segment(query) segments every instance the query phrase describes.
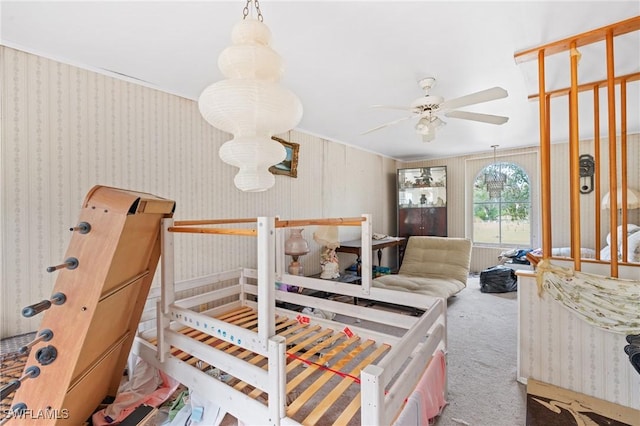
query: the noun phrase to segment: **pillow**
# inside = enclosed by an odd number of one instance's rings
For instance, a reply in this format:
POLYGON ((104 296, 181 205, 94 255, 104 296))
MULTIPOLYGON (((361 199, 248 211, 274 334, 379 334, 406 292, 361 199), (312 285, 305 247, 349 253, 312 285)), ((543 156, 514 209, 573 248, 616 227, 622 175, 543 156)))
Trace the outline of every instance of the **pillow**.
MULTIPOLYGON (((631 235, 640 231, 640 226, 638 226, 634 224, 627 224, 627 237, 631 235)), ((619 226, 618 227, 618 239, 619 249, 621 246, 622 232, 622 225, 621 225, 619 226)), ((611 244, 610 240, 610 236, 611 234, 609 233, 606 238, 607 245, 611 244)))
POLYGON ((640 263, 640 232, 636 231, 628 237, 628 244, 627 248, 628 250, 627 255, 629 263, 630 262, 636 263, 640 263))

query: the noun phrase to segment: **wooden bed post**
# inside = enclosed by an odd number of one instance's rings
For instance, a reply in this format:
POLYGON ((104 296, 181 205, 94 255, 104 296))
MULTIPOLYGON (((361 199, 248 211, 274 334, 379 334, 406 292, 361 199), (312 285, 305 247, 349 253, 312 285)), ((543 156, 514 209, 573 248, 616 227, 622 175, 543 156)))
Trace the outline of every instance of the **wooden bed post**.
POLYGON ((271 290, 275 285, 275 272, 274 268, 275 260, 275 217, 259 217, 257 224, 258 235, 257 242, 258 288, 258 334, 264 349, 267 350, 267 342, 269 338, 275 334, 275 292, 271 290))
POLYGON ((269 424, 279 426, 280 420, 286 416, 286 409, 285 405, 286 399, 286 357, 285 353, 286 345, 286 338, 276 335, 269 338, 269 352, 268 361, 269 387, 268 392, 269 396, 268 400, 269 424))
POLYGON ((162 220, 161 245, 162 245, 161 262, 161 296, 162 314, 169 314, 169 306, 175 302, 175 290, 174 251, 174 238, 173 233, 168 230, 173 226, 174 222, 172 218, 166 218, 162 220))
MULTIPOLYGON (((276 273, 275 277, 277 281, 282 280, 282 275, 288 271, 285 266, 286 262, 286 256, 284 252, 285 239, 284 234, 286 228, 275 228, 275 265, 276 273)), ((279 222, 279 218, 277 215, 275 220, 279 222)))
POLYGON ((384 406, 384 390, 381 376, 385 370, 377 365, 370 365, 363 369, 360 374, 361 378, 361 425, 380 425, 385 423, 382 417, 382 410, 384 406))
POLYGON ((362 293, 365 295, 369 295, 370 291, 372 275, 372 251, 371 247, 372 241, 372 223, 370 214, 363 214, 364 221, 361 222, 361 271, 362 293))
POLYGON ((165 339, 165 329, 169 326, 170 322, 167 317, 170 305, 175 302, 175 280, 174 261, 175 257, 174 252, 174 234, 168 230, 175 224, 173 218, 164 218, 161 222, 161 245, 162 249, 161 254, 161 294, 160 299, 156 304, 157 313, 156 320, 156 332, 158 352, 158 358, 160 362, 165 362, 167 354, 169 354, 170 348, 165 339))

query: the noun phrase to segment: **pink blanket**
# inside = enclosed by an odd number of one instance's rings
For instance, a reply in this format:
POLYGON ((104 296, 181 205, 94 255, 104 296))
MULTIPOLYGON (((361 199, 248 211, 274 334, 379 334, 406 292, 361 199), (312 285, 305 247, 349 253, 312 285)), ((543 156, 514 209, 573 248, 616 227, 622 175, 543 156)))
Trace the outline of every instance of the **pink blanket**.
POLYGON ((444 353, 439 350, 434 356, 415 388, 414 392, 410 395, 404 408, 394 424, 396 426, 429 425, 429 420, 439 415, 446 404, 445 396, 446 376, 446 369, 444 353))

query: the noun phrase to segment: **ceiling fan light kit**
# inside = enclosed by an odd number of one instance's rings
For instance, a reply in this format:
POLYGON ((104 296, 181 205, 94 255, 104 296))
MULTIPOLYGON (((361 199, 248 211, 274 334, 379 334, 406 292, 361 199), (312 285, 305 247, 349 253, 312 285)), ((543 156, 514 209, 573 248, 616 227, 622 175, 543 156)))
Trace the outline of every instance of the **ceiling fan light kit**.
POLYGON ((503 124, 508 121, 508 117, 457 110, 459 108, 507 97, 508 93, 504 88, 495 87, 447 101, 441 96, 430 94, 430 90, 435 86, 436 80, 432 77, 427 77, 418 81, 419 86, 425 91, 425 95, 413 101, 406 107, 399 107, 380 105, 372 106, 377 108, 400 109, 411 112, 412 115, 400 118, 373 128, 362 134, 366 134, 418 116, 418 121, 414 127, 417 133, 422 136, 423 142, 429 142, 435 139, 435 130, 447 124, 438 117, 440 113, 447 117, 474 121, 497 125, 503 124))

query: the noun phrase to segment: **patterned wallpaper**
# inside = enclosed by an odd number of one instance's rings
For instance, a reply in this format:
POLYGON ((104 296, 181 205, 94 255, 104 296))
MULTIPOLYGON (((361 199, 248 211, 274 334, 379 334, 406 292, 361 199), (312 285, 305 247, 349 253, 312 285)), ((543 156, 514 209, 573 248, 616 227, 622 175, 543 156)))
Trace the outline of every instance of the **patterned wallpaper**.
MULTIPOLYGON (((404 163, 294 130, 278 137, 301 144, 297 179, 277 175, 275 187, 261 194, 240 193, 233 184, 234 168, 219 161, 217 150, 230 137, 202 120, 196 102, 2 46, 0 46, 1 141, 0 238, 2 249, 0 268, 0 338, 37 329, 39 318, 25 319, 20 316, 20 308, 49 297, 56 277, 44 271, 47 266, 58 264, 64 257, 70 237, 69 227, 75 225, 84 196, 93 185, 100 184, 147 192, 177 201, 175 219, 199 219, 278 215, 282 218, 348 217, 368 213, 373 214, 373 231, 390 234, 396 233, 395 168, 442 165, 448 167, 448 234, 455 237, 468 235, 469 223, 465 213, 470 197, 468 188, 479 169, 494 160, 490 153, 417 162, 404 163)), ((254 266, 256 256, 252 239, 176 235, 176 279, 183 280, 241 266, 254 266)), ((557 163, 552 178, 560 200, 567 200, 567 144, 554 144, 552 156, 557 163)), ((553 203, 554 244, 566 245, 571 217, 564 202, 553 203)), ((516 159, 533 177, 538 175, 537 147, 501 151, 497 154, 516 159)), ((640 135, 629 135, 630 186, 640 190, 640 135)), ((494 264, 500 248, 473 247, 472 270, 479 271, 494 264)), ((582 196, 584 230, 591 223, 596 202, 592 196, 582 196)), ((307 273, 319 272, 319 246, 301 260, 307 273)), ((357 238, 358 229, 340 228, 341 240, 357 238)), ((640 224, 640 209, 630 212, 630 222, 640 224)), ((341 265, 345 266, 354 261, 353 256, 340 254, 341 265)), ((396 259, 385 251, 383 262, 393 266, 396 259)), ((303 232, 312 245, 312 227, 303 232)), ((592 149, 588 142, 581 147, 581 152, 592 149)), ((586 237, 585 244, 592 244, 593 236, 586 237)), ((534 241, 539 241, 539 231, 535 231, 534 241)), ((534 192, 533 204, 539 201, 534 192)))
MULTIPOLYGON (((617 333, 599 328, 582 319, 562 304, 555 301, 546 292, 539 298, 535 276, 521 276, 519 280, 519 313, 517 379, 523 382, 531 378, 635 409, 640 409, 640 383, 624 349, 626 342, 624 333, 617 333)), ((606 268, 601 268, 600 274, 607 274, 606 268)))
MULTIPOLYGON (((75 226, 85 194, 96 184, 142 191, 177 201, 175 219, 195 219, 249 217, 278 215, 282 218, 348 217, 372 213, 376 232, 393 233, 395 229, 394 193, 395 161, 347 146, 295 131, 278 136, 301 145, 297 179, 278 175, 274 188, 262 193, 242 193, 232 184, 236 169, 219 161, 217 150, 230 137, 202 120, 196 102, 6 47, 0 47, 2 112, 1 178, 2 182, 0 202, 2 258, 0 266, 1 317, 0 338, 37 330, 40 318, 25 319, 20 314, 22 307, 50 297, 56 276, 46 272, 46 267, 63 261, 70 238, 69 226, 75 226), (370 192, 362 191, 363 187, 376 188, 370 192)), ((256 256, 253 239, 224 236, 178 236, 176 240, 176 280, 182 280, 241 266, 255 266, 256 256)), ((302 259, 307 272, 320 272, 318 248, 302 259)), ((341 230, 341 239, 359 235, 356 230, 341 230)), ((303 232, 312 245, 312 228, 303 232)))

